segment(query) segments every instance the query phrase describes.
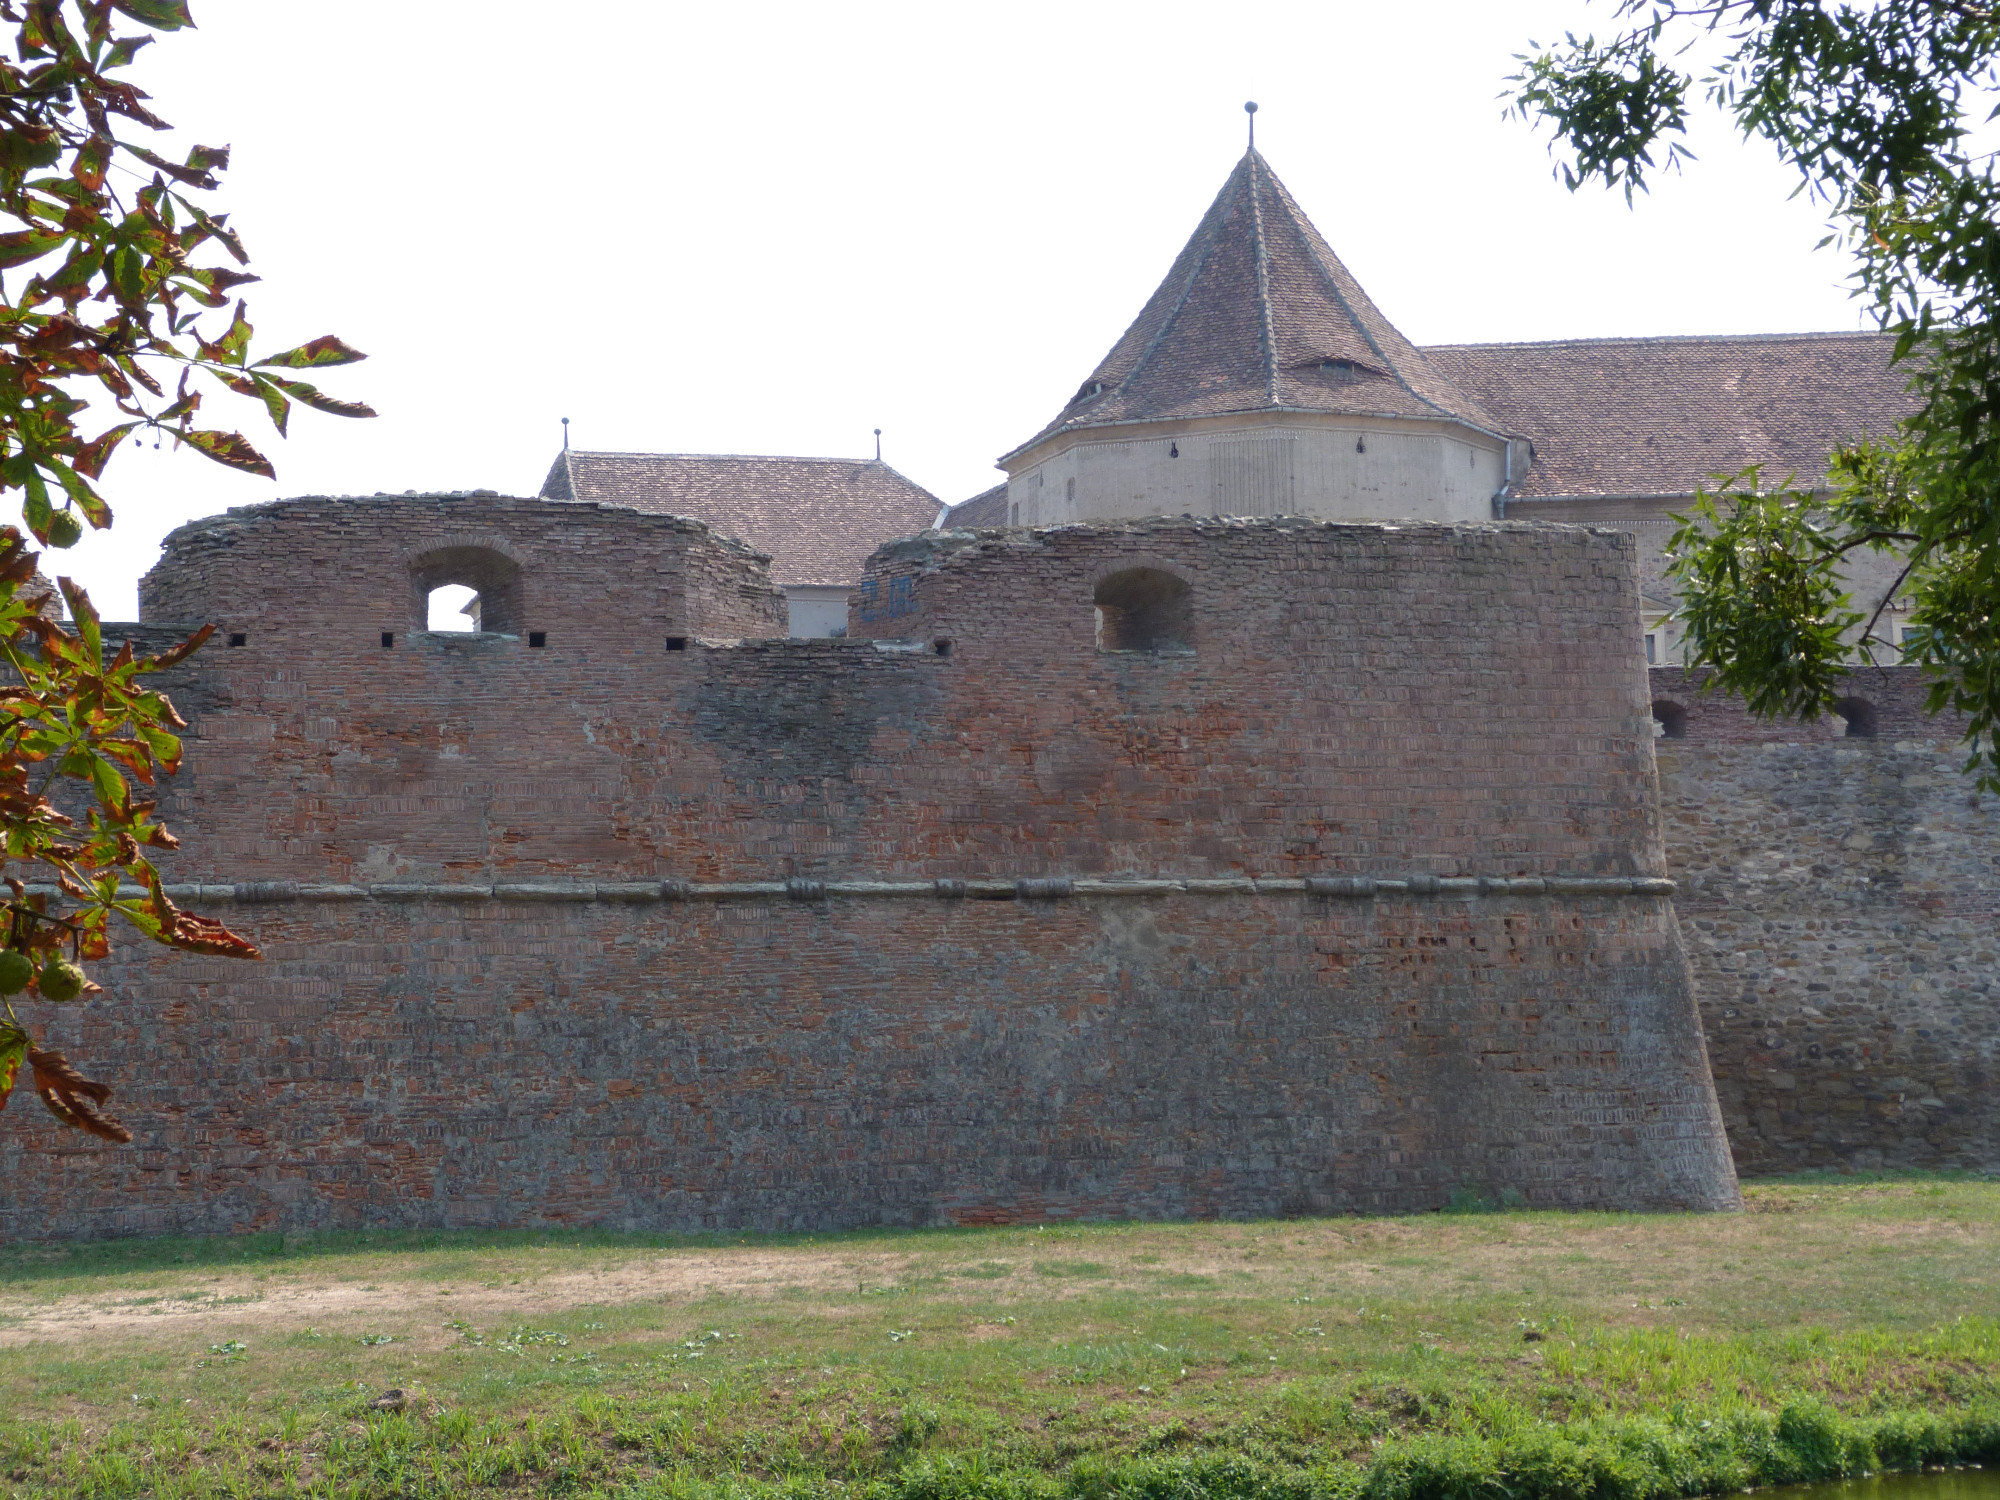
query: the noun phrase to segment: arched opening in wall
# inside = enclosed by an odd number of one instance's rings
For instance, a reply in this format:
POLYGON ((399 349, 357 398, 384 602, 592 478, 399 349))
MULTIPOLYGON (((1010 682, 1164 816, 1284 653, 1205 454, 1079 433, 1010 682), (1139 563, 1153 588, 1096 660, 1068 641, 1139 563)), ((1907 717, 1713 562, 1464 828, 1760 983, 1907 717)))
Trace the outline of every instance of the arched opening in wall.
POLYGON ((1845 736, 1874 738, 1877 733, 1877 717, 1874 705, 1863 699, 1850 697, 1838 701, 1834 706, 1834 711, 1845 723, 1845 736))
POLYGON ((1653 700, 1651 708, 1657 738, 1677 739, 1686 737, 1687 713, 1683 706, 1670 700, 1653 700))
POLYGON ((476 632, 481 629, 481 610, 479 596, 472 588, 462 585, 444 585, 429 591, 426 611, 428 631, 449 633, 476 632))
POLYGON ((522 573, 518 564, 497 550, 474 546, 445 547, 418 556, 409 564, 416 629, 519 634, 522 622, 522 573))
POLYGON ((1098 583, 1094 592, 1097 649, 1109 652, 1184 652, 1192 650, 1192 592, 1188 582, 1164 570, 1141 567, 1113 573, 1098 583))

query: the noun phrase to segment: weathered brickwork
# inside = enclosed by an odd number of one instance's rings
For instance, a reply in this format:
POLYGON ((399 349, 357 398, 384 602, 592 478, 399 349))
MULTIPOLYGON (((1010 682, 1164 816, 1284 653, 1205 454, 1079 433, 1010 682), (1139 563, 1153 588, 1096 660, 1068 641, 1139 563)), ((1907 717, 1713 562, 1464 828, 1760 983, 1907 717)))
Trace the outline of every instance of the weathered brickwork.
POLYGON ((1850 685, 1876 711, 1874 737, 1833 737, 1843 721, 1775 726, 1752 719, 1729 699, 1694 696, 1680 672, 1654 672, 1656 694, 1691 706, 1686 737, 1658 745, 1667 845, 1718 1089, 1738 1170, 1750 1174, 1805 1168, 1947 1167, 1990 1171, 2000 1167, 2000 903, 2000 802, 1974 791, 1955 721, 1924 718, 1920 673, 1902 668, 1854 673, 1850 685))
POLYGON ((97 1148, 30 1115, 9 1122, 8 1152, 63 1154, 0 1219, 11 1236, 359 1225, 589 1224, 796 1228, 884 1223, 1003 1222, 1080 1215, 1245 1215, 1434 1207, 1461 1185, 1522 1190, 1535 1203, 1724 1206, 1734 1198, 1691 1007, 1661 1003, 1686 991, 1667 901, 1392 902, 1378 909, 1303 897, 1145 901, 685 904, 644 910, 597 904, 373 903, 361 911, 300 902, 255 916, 268 961, 242 973, 205 960, 153 959, 67 1029, 77 1049, 115 1069, 139 1144, 124 1153, 97 1148))
POLYGON ((48 1018, 48 1034, 115 1080, 136 1147, 109 1151, 10 1114, 0 1154, 66 1153, 0 1212, 12 1236, 365 1223, 787 1226, 1431 1208, 1465 1184, 1558 1205, 1731 1207, 1737 1199, 1675 913, 1649 881, 1665 872, 1630 541, 1579 529, 1162 521, 902 543, 882 553, 844 641, 742 640, 780 630, 757 562, 688 523, 561 503, 392 497, 260 507, 176 532, 143 595, 151 628, 206 615, 245 640, 198 656, 175 688, 195 726, 167 811, 186 842, 172 881, 357 888, 227 911, 270 955, 260 966, 122 948, 102 999, 48 1018), (1093 602, 1098 586, 1133 567, 1170 572, 1189 592, 1174 650, 1100 653, 1093 602), (512 626, 502 638, 403 633, 442 548, 482 549, 512 626), (509 885, 623 883, 648 900, 528 900, 509 885), (793 882, 788 896, 666 900, 685 882, 793 882), (1063 895, 1079 877, 1170 876, 1174 894, 1063 895), (937 895, 818 894, 814 881, 944 881, 937 895), (1339 890, 1202 886, 1203 879, 1348 877, 1339 890))

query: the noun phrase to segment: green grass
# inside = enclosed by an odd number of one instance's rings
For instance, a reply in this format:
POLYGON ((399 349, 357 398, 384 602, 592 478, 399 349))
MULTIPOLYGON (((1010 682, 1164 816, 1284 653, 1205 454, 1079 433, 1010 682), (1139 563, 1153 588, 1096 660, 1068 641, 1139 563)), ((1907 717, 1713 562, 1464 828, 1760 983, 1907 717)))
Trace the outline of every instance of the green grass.
POLYGON ((1744 1216, 1554 1215, 1471 1203, 1425 1218, 710 1237, 561 1233, 368 1233, 0 1249, 0 1496, 533 1495, 840 1496, 863 1500, 1289 1500, 1644 1500, 1927 1463, 2000 1462, 2000 1184, 1908 1177, 1753 1183, 1744 1216), (371 1406, 391 1388, 407 1393, 401 1411, 371 1406))

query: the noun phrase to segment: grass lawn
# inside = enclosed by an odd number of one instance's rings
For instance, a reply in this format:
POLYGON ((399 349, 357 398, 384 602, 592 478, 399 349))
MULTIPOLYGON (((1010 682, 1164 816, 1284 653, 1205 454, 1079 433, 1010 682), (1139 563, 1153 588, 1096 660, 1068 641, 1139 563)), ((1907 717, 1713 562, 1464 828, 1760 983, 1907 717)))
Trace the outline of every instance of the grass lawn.
POLYGON ((0 1495, 813 1494, 863 1497, 1352 1496, 1370 1500, 1661 1496, 1891 1467, 2000 1459, 2000 1183, 1907 1177, 1751 1183, 1742 1216, 1631 1216, 1507 1212, 1398 1218, 698 1238, 594 1234, 395 1233, 150 1241, 0 1249, 0 1495))

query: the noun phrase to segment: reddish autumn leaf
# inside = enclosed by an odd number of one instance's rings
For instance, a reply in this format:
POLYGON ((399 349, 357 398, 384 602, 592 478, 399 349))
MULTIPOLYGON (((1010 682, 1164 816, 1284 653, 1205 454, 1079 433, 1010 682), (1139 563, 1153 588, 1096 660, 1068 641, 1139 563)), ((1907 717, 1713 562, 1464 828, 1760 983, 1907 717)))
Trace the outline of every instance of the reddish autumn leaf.
POLYGON ((62 1123, 115 1143, 126 1144, 133 1139, 131 1132, 116 1120, 100 1113, 98 1107, 108 1102, 113 1092, 108 1086, 84 1076, 68 1063, 62 1053, 31 1048, 26 1053, 36 1090, 51 1113, 62 1123))
MULTIPOLYGON (((133 126, 166 130, 144 91, 118 75, 157 33, 192 25, 185 0, 0 0, 1 51, 0 206, 12 211, 0 242, 0 269, 25 268, 0 288, 0 491, 12 491, 28 530, 45 545, 73 545, 84 527, 110 526, 113 514, 95 486, 129 434, 150 427, 241 473, 275 477, 272 463, 240 433, 196 427, 205 394, 189 378, 203 372, 262 406, 283 436, 294 404, 339 417, 373 416, 366 404, 319 391, 290 372, 355 363, 362 355, 335 337, 318 338, 251 366, 252 325, 232 291, 256 279, 236 227, 204 200, 230 163, 227 147, 195 145, 177 160, 133 137, 133 126)), ((180 764, 185 720, 147 678, 184 660, 210 637, 209 626, 170 650, 142 658, 127 641, 110 656, 86 593, 64 579, 68 626, 38 578, 36 554, 18 530, 0 524, 0 832, 13 900, 0 903, 0 947, 30 958, 41 975, 52 958, 88 964, 108 955, 113 918, 151 941, 198 953, 255 959, 257 946, 214 920, 175 908, 150 861, 150 851, 177 847, 145 790, 180 764), (52 782, 65 799, 66 812, 50 801, 52 782)), ((130 1136, 101 1110, 110 1092, 35 1043, 29 1029, 0 1008, 0 1104, 25 1065, 57 1118, 111 1141, 130 1136)), ((19 991, 14 1004, 33 1007, 96 991, 87 977, 64 969, 19 991)))

